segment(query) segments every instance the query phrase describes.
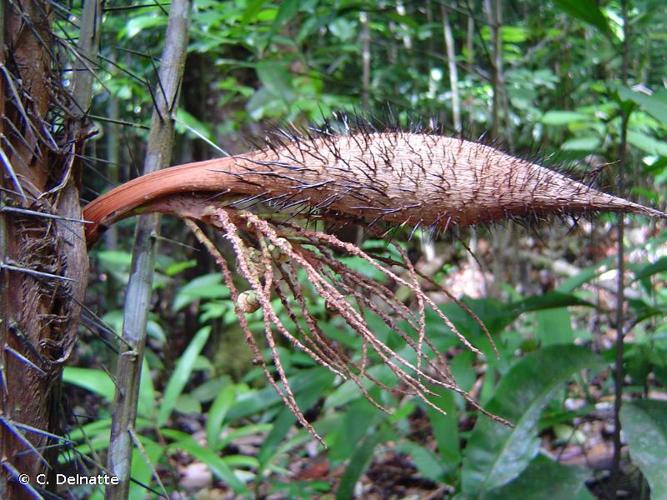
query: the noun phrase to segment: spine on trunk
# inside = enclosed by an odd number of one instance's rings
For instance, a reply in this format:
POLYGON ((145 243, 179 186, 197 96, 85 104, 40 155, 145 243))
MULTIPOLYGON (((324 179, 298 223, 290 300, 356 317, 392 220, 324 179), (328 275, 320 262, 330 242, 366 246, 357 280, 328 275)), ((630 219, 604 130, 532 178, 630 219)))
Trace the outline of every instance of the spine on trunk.
POLYGON ((519 217, 538 217, 553 214, 578 214, 596 211, 617 211, 667 218, 664 213, 597 190, 557 172, 478 143, 436 135, 402 132, 373 133, 361 131, 348 135, 324 135, 313 137, 290 136, 288 140, 276 140, 262 149, 241 155, 172 167, 129 181, 94 200, 84 208, 84 217, 88 222, 86 233, 90 245, 96 240, 103 228, 140 210, 156 200, 182 193, 221 193, 269 202, 284 208, 300 205, 319 215, 369 223, 380 222, 426 227, 440 230, 519 217))

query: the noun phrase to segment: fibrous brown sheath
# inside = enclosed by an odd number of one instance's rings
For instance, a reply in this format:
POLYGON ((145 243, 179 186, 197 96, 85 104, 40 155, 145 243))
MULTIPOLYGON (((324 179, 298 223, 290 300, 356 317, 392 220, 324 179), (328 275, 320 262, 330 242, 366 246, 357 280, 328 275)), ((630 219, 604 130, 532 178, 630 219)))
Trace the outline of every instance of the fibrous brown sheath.
POLYGON ((190 193, 226 193, 259 201, 269 201, 283 207, 301 205, 314 213, 338 219, 427 227, 439 230, 518 217, 584 213, 592 211, 629 212, 665 218, 667 214, 599 191, 556 172, 481 144, 437 135, 400 132, 373 133, 359 132, 349 135, 326 135, 304 138, 290 135, 286 141, 275 141, 264 149, 237 156, 181 165, 143 176, 121 185, 90 203, 83 212, 88 223, 86 232, 89 245, 95 241, 104 227, 141 210, 158 209, 155 202, 177 194, 190 193))
MULTIPOLYGON (((278 335, 344 379, 352 381, 375 407, 388 411, 367 389, 367 383, 419 397, 424 404, 442 412, 431 400, 434 385, 457 392, 472 406, 484 412, 470 395, 458 386, 449 369, 446 354, 435 345, 436 334, 426 329, 426 310, 432 310, 462 345, 480 355, 481 351, 465 336, 421 287, 420 280, 427 279, 414 268, 404 248, 393 242, 398 259, 368 254, 355 245, 270 214, 260 216, 244 209, 256 202, 266 202, 281 210, 296 207, 307 216, 358 222, 370 226, 377 222, 438 230, 512 218, 611 210, 666 217, 663 213, 593 189, 553 171, 472 142, 433 135, 398 132, 376 133, 361 131, 352 135, 286 136, 286 142, 276 138, 266 148, 243 155, 173 167, 135 179, 96 199, 85 208, 88 244, 93 244, 104 227, 133 213, 154 211, 173 213, 185 218, 188 226, 219 264, 235 308, 236 316, 256 362, 262 367, 267 379, 299 421, 314 437, 320 437, 298 407, 276 346, 278 335), (313 296, 320 296, 329 311, 361 338, 361 357, 328 338, 311 306, 313 296), (340 253, 360 259, 384 277, 413 292, 413 305, 409 307, 381 280, 371 279, 336 256, 340 253), (265 342, 279 380, 271 372, 245 315, 261 308, 265 342), (377 329, 368 322, 369 315, 377 319, 408 348, 408 354, 396 352, 377 336, 377 329), (208 223, 222 235, 229 250, 224 255, 192 219, 208 223), (378 361, 390 369, 395 382, 388 385, 377 379, 369 368, 378 361), (231 271, 234 267, 246 283, 239 289, 231 271), (282 313, 277 312, 274 298, 279 300, 282 313)), ((441 288, 478 326, 493 347, 490 331, 468 306, 441 288)))

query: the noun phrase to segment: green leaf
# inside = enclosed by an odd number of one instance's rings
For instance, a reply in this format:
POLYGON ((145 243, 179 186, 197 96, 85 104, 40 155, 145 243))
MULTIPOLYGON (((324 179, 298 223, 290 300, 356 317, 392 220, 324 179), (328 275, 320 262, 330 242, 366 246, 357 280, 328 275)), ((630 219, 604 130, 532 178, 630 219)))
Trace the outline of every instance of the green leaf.
POLYGON ((172 307, 175 312, 181 310, 195 301, 201 299, 229 298, 229 290, 226 286, 222 285, 222 275, 219 273, 211 273, 195 278, 184 286, 180 288, 175 297, 174 302, 172 307))
POLYGON ((265 3, 267 3, 267 0, 250 0, 247 4, 242 16, 241 23, 245 24, 256 19, 257 15, 261 10, 265 3))
MULTIPOLYGON (((274 424, 270 432, 265 438, 257 457, 261 465, 262 469, 266 466, 274 455, 277 448, 297 419, 288 408, 283 408, 274 420, 274 424)), ((323 389, 331 387, 334 379, 333 372, 321 367, 314 370, 312 376, 306 385, 298 392, 294 394, 299 408, 304 412, 310 409, 323 395, 323 389)))
POLYGON ((175 128, 178 133, 187 134, 192 138, 199 138, 204 140, 210 144, 214 139, 212 132, 206 125, 182 108, 178 108, 176 111, 176 115, 174 119, 175 123, 175 128))
MULTIPOLYGON (((339 386, 329 394, 327 395, 324 408, 329 409, 343 406, 354 400, 360 399, 362 396, 358 387, 354 381, 348 380, 339 386)), ((369 375, 383 383, 391 383, 393 374, 388 366, 383 364, 379 364, 367 369, 369 375)), ((361 382, 366 389, 372 388, 375 384, 371 381, 366 379, 361 382)))
POLYGON ((95 393, 101 396, 108 401, 113 401, 115 391, 115 387, 109 375, 102 370, 96 369, 73 367, 66 366, 63 372, 63 381, 83 388, 95 393))
POLYGON ((448 465, 455 466, 461 461, 457 414, 457 410, 452 391, 437 390, 439 396, 431 398, 431 402, 444 411, 446 414, 437 411, 433 408, 429 406, 425 408, 430 422, 437 445, 437 449, 444 462, 448 465))
MULTIPOLYGON (((493 490, 484 496, 485 500, 524 499, 539 500, 569 499, 582 498, 581 493, 586 491, 585 481, 590 475, 584 468, 567 466, 562 465, 542 455, 537 455, 519 477, 502 487, 493 490)), ((587 498, 594 498, 589 494, 587 498)))
POLYGON ((569 306, 583 306, 594 307, 594 304, 583 300, 572 294, 559 291, 554 291, 541 295, 529 297, 512 305, 512 309, 521 313, 561 308, 569 306))
POLYGON ((561 145, 561 149, 568 151, 595 151, 599 147, 601 142, 599 138, 594 136, 590 136, 586 137, 579 137, 571 139, 566 141, 561 145))
POLYGON ((651 498, 660 499, 667 498, 667 437, 667 402, 654 400, 643 400, 626 403, 622 407, 620 417, 624 434, 627 440, 630 453, 634 463, 639 467, 649 484, 651 491, 651 498))
POLYGON ((667 124, 667 91, 663 90, 657 91, 650 95, 648 95, 642 92, 637 92, 625 87, 619 87, 618 92, 620 97, 625 100, 630 100, 638 104, 643 111, 651 115, 664 124, 667 124))
POLYGON ((553 0, 554 4, 569 15, 579 19, 595 27, 608 37, 611 33, 607 20, 598 6, 596 0, 553 0))
POLYGON ((640 280, 651 276, 658 273, 667 271, 667 256, 661 257, 658 261, 646 265, 639 268, 635 271, 634 280, 640 280))
MULTIPOLYGON (((209 379, 194 389, 190 391, 190 394, 202 403, 213 402, 226 387, 227 385, 231 384, 231 380, 229 376, 224 375, 216 378, 209 379)), ((237 390, 243 390, 243 386, 238 386, 237 390)))
POLYGON ((511 26, 507 25, 501 27, 501 31, 502 39, 503 43, 521 43, 526 41, 529 37, 529 31, 526 27, 520 26, 511 26))
POLYGON ((123 269, 129 269, 131 262, 132 256, 130 253, 123 251, 105 250, 103 251, 99 251, 96 253, 98 258, 100 262, 112 269, 120 267, 123 269))
MULTIPOLYGON (((228 412, 227 418, 232 419, 242 418, 257 413, 282 402, 279 396, 272 387, 267 387, 261 390, 249 392, 238 396, 233 407, 228 412)), ((299 393, 310 384, 315 373, 323 368, 320 367, 309 369, 303 369, 293 376, 290 376, 289 380, 293 393, 299 393)))
POLYGON ((667 142, 661 141, 649 135, 636 131, 628 131, 628 142, 639 149, 649 154, 654 155, 667 156, 667 142))
POLYGON ((100 434, 104 434, 108 438, 111 425, 111 418, 101 418, 101 419, 90 422, 84 425, 80 425, 73 429, 68 433, 67 438, 74 442, 100 434))
POLYGON ((496 422, 485 416, 480 416, 470 437, 463 461, 462 486, 464 494, 475 496, 508 483, 522 472, 538 452, 540 443, 537 435, 539 418, 544 408, 553 397, 559 386, 569 380, 574 373, 586 368, 595 368, 604 364, 600 358, 586 349, 572 345, 546 347, 528 355, 515 364, 501 380, 492 399, 487 406, 487 410, 512 422, 515 427, 508 427, 496 422))
POLYGON ((342 475, 336 495, 336 500, 346 500, 354 497, 354 489, 357 482, 369 464, 372 458, 375 449, 381 442, 385 441, 390 437, 384 432, 375 432, 367 436, 358 443, 347 467, 342 475))
POLYGON ((433 481, 441 481, 445 472, 445 468, 438 457, 430 450, 416 443, 410 441, 406 441, 399 444, 396 448, 396 451, 410 455, 412 461, 422 476, 433 481))
POLYGON ((153 478, 153 473, 164 451, 163 446, 144 436, 140 436, 140 443, 143 448, 143 452, 138 449, 134 449, 132 453, 132 469, 131 476, 133 480, 130 486, 129 500, 140 499, 144 499, 146 495, 146 487, 143 485, 150 485, 153 478))
POLYGON ((279 5, 279 9, 273 22, 265 47, 270 43, 273 37, 284 24, 290 20, 297 14, 301 0, 282 0, 279 5))
POLYGON ((167 447, 171 451, 176 449, 185 451, 195 458, 206 464, 216 476, 217 476, 229 486, 238 494, 247 494, 248 491, 246 487, 236 476, 225 460, 212 450, 202 446, 191 436, 182 432, 170 429, 162 429, 162 435, 176 441, 167 447))
POLYGON ((189 259, 191 260, 173 262, 166 267, 164 271, 166 275, 172 277, 186 270, 191 268, 196 267, 197 263, 195 259, 189 259))
POLYGON ((559 308, 557 309, 542 310, 535 313, 536 319, 536 327, 535 334, 536 338, 540 340, 543 346, 558 344, 568 344, 573 342, 574 338, 574 334, 571 323, 570 311, 566 308, 559 308))
POLYGON ((338 38, 342 41, 348 41, 353 39, 357 34, 358 27, 357 23, 342 17, 338 17, 327 26, 332 35, 338 38))
MULTIPOLYGON (((561 293, 568 294, 583 284, 592 280, 605 271, 608 265, 612 264, 612 259, 607 258, 589 267, 583 269, 577 274, 563 281, 557 288, 557 293, 561 293)), ((588 305, 593 306, 593 304, 587 303, 588 305)))
POLYGON ((568 111, 549 111, 544 114, 541 120, 544 124, 557 126, 560 125, 567 125, 574 122, 585 122, 591 119, 590 115, 584 113, 568 111))
POLYGON ((167 422, 176 404, 177 400, 189 379, 198 356, 203 348, 208 339, 211 330, 208 326, 199 330, 190 343, 177 362, 175 369, 166 387, 164 397, 158 416, 158 426, 161 427, 167 422))
POLYGON ((218 444, 220 440, 220 435, 225 418, 229 409, 234 404, 236 393, 236 387, 232 384, 228 384, 221 390, 215 399, 208 412, 206 427, 207 441, 208 447, 214 450, 218 450, 218 444))
POLYGON ((150 371, 147 360, 144 357, 142 365, 142 369, 140 383, 140 389, 138 401, 138 414, 147 418, 151 418, 155 415, 156 399, 153 383, 150 375, 150 371))
POLYGON ((347 410, 342 417, 339 417, 340 421, 337 429, 329 433, 326 437, 327 444, 330 448, 329 457, 332 460, 344 460, 352 456, 358 448, 359 444, 374 426, 382 416, 365 398, 360 398, 350 404, 347 410))
POLYGON ((290 102, 293 98, 294 94, 291 77, 285 65, 279 62, 273 61, 262 61, 256 65, 257 74, 262 84, 270 93, 274 97, 279 98, 286 102, 290 102))
POLYGON ((230 444, 239 439, 249 436, 268 433, 273 425, 268 423, 265 424, 250 424, 228 431, 222 439, 220 439, 219 448, 223 449, 230 444))
POLYGON ((201 414, 202 408, 200 402, 194 398, 190 393, 184 393, 179 395, 176 401, 175 407, 177 407, 179 412, 184 415, 191 415, 193 416, 201 414))
POLYGON ((119 32, 118 37, 119 39, 125 37, 129 39, 139 34, 142 30, 163 26, 167 24, 168 17, 164 15, 149 14, 147 15, 135 16, 130 18, 124 28, 119 32))

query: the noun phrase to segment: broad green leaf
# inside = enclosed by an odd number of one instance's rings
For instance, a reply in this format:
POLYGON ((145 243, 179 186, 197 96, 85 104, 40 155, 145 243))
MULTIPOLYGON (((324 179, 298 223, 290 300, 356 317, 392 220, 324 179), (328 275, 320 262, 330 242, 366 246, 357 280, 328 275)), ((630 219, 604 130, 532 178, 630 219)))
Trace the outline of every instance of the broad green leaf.
MULTIPOLYGON (((491 299, 484 299, 480 300, 465 300, 466 304, 486 326, 492 336, 497 334, 513 321, 514 321, 521 311, 511 308, 497 300, 491 299)), ((444 314, 469 341, 491 356, 495 355, 482 329, 474 318, 457 304, 449 303, 440 307, 444 314)), ((439 350, 443 351, 452 345, 458 343, 448 327, 431 311, 427 309, 426 316, 427 329, 433 333, 432 339, 439 350), (449 344, 442 344, 443 340, 449 344)))
POLYGON ((166 267, 164 271, 166 275, 172 277, 186 270, 191 268, 196 267, 197 263, 194 259, 183 261, 177 261, 170 264, 166 267))
POLYGON ((219 456, 216 452, 200 445, 192 436, 182 432, 170 429, 164 429, 162 435, 175 441, 167 447, 170 450, 182 450, 204 463, 210 468, 212 472, 233 489, 236 493, 243 494, 248 494, 247 487, 239 480, 224 459, 219 456))
MULTIPOLYGON (((102 418, 77 427, 67 434, 66 438, 74 442, 75 442, 101 434, 108 438, 111 426, 111 418, 102 418)), ((67 457, 71 459, 71 456, 67 457)))
POLYGON ((602 365, 602 360, 588 350, 574 345, 559 345, 547 347, 528 355, 516 363, 502 379, 486 409, 493 414, 503 417, 513 423, 514 427, 507 427, 484 416, 480 416, 473 430, 464 455, 462 478, 463 493, 469 496, 477 496, 507 483, 519 475, 528 465, 538 452, 540 443, 537 435, 539 418, 544 408, 553 397, 558 388, 580 370, 588 368, 596 368, 602 365))
POLYGON ((278 115, 285 112, 286 108, 284 103, 285 101, 276 96, 268 88, 264 87, 257 90, 250 99, 246 102, 246 109, 250 116, 255 120, 259 120, 265 117, 278 115))
POLYGON ((273 96, 281 99, 287 102, 292 101, 294 93, 291 78, 286 66, 280 62, 272 61, 261 61, 256 67, 257 75, 264 86, 273 96))
POLYGON ((590 115, 584 113, 569 111, 549 111, 544 114, 541 120, 543 124, 552 125, 567 125, 573 122, 585 122, 591 120, 590 115))
POLYGON ((584 482, 591 474, 583 468, 562 465, 540 454, 532 461, 519 477, 504 486, 493 490, 484 496, 485 500, 526 499, 537 500, 576 499, 593 498, 591 494, 586 495, 587 489, 584 482))
POLYGON ((357 35, 358 28, 357 23, 351 21, 342 17, 338 17, 328 25, 328 28, 331 33, 342 41, 348 41, 357 35))
MULTIPOLYGON (((286 407, 278 412, 277 416, 273 419, 271 429, 262 444, 262 446, 257 456, 260 467, 260 471, 263 471, 270 462, 274 459, 276 450, 291 428, 296 420, 290 409, 286 407)), ((299 403, 299 408, 306 411, 306 408, 299 403)), ((310 406, 315 403, 313 401, 310 406)))
POLYGON ((242 455, 229 455, 224 457, 225 463, 230 466, 252 468, 258 468, 259 464, 258 460, 254 457, 242 455))
MULTIPOLYGON (((591 306, 591 304, 578 298, 574 295, 558 292, 551 292, 540 296, 531 297, 508 305, 496 300, 489 299, 477 300, 465 300, 467 304, 486 326, 492 336, 498 334, 523 313, 538 310, 564 307, 571 305, 584 305, 591 306)), ((440 307, 444 313, 464 336, 474 345, 490 356, 495 356, 479 324, 464 310, 458 305, 450 303, 440 307)), ((426 315, 427 328, 432 333, 435 346, 441 350, 445 350, 456 342, 449 329, 432 311, 427 310, 426 315), (442 344, 449 341, 449 345, 442 344), (440 335, 441 331, 445 335, 440 335)))
MULTIPOLYGON (((273 387, 267 387, 258 391, 253 391, 242 394, 237 397, 235 403, 228 413, 227 418, 231 420, 242 418, 257 413, 282 402, 273 387)), ((289 376, 289 382, 292 389, 293 393, 297 394, 310 384, 314 375, 323 368, 317 367, 315 368, 301 370, 293 376, 289 376)))
POLYGON ((266 42, 265 47, 270 43, 272 38, 284 24, 293 18, 297 14, 301 0, 282 0, 279 5, 279 9, 273 22, 266 42))
POLYGON ((396 448, 397 452, 408 454, 411 457, 412 461, 422 476, 433 481, 441 481, 445 472, 445 468, 438 457, 430 450, 416 443, 409 441, 403 441, 396 448))
POLYGON ((474 352, 467 350, 463 350, 454 356, 450 363, 451 372, 458 385, 465 391, 469 391, 473 386, 476 381, 478 376, 475 364, 476 360, 476 355, 474 352))
POLYGON ((236 387, 232 384, 228 384, 219 392, 208 412, 206 426, 207 441, 208 447, 214 450, 219 450, 218 445, 223 423, 229 409, 234 403, 236 392, 236 387))
POLYGON ((608 37, 611 32, 606 19, 595 0, 553 0, 554 4, 569 15, 579 19, 595 27, 608 37))
POLYGON ((180 288, 175 297, 174 302, 172 307, 174 311, 179 311, 195 301, 201 299, 229 298, 229 290, 226 286, 222 284, 222 275, 219 273, 211 273, 195 278, 184 286, 180 288))
POLYGON ((202 139, 211 144, 214 139, 210 129, 203 123, 182 108, 178 108, 176 111, 175 122, 175 128, 178 133, 188 133, 191 138, 197 138, 202 139))
POLYGON ((368 435, 362 440, 358 442, 354 452, 350 459, 349 463, 342 476, 336 494, 336 500, 346 500, 354 497, 354 489, 357 482, 371 461, 375 448, 381 443, 389 439, 388 433, 380 431, 368 435))
POLYGON ((189 379, 193 369, 196 360, 207 341, 211 330, 208 326, 199 330, 183 353, 179 359, 166 387, 163 400, 158 415, 158 426, 164 426, 171 414, 181 393, 189 379))
POLYGON ((118 35, 119 38, 125 37, 132 38, 142 31, 146 29, 154 28, 159 26, 163 26, 167 24, 168 17, 164 15, 147 14, 149 15, 133 16, 127 22, 125 28, 120 31, 118 35))
MULTIPOLYGON (((213 402, 226 387, 231 384, 231 377, 225 375, 207 380, 205 382, 189 392, 190 394, 202 403, 213 402)), ((239 385, 236 389, 243 390, 243 386, 239 385)))
POLYGON ((574 334, 571 323, 570 311, 566 308, 559 308, 555 309, 543 310, 535 312, 536 323, 535 337, 541 341, 542 346, 573 343, 574 338, 574 334))
MULTIPOLYGON (((293 414, 289 409, 285 407, 279 413, 275 419, 273 427, 265 439, 257 457, 263 469, 274 455, 276 450, 281 442, 285 437, 296 420, 293 414)), ((304 412, 308 410, 322 397, 323 389, 331 387, 334 379, 333 373, 326 369, 321 367, 314 370, 313 375, 305 386, 298 392, 294 394, 299 408, 304 412)))
MULTIPOLYGON (((363 397, 357 384, 351 380, 347 380, 329 394, 326 398, 324 408, 328 409, 342 406, 352 401, 363 397)), ((367 370, 369 374, 376 380, 389 384, 392 380, 393 374, 388 366, 383 364, 379 364, 367 370)), ((375 384, 367 379, 360 381, 366 389, 372 388, 375 384)))
POLYGON ((667 256, 665 256, 653 263, 647 264, 639 268, 635 271, 634 280, 640 280, 651 276, 655 274, 667 271, 667 256))
MULTIPOLYGON (((608 265, 612 263, 611 259, 607 258, 589 267, 583 269, 577 274, 563 281, 557 288, 557 293, 564 293, 568 294, 570 293, 583 284, 592 280, 605 271, 608 265)), ((592 306, 592 304, 587 304, 592 306)))
POLYGON ((113 401, 115 391, 115 387, 109 375, 105 371, 98 369, 72 367, 66 366, 63 372, 63 381, 83 388, 95 393, 101 396, 108 401, 113 401))
POLYGON ((432 402, 447 414, 444 414, 429 406, 426 409, 437 445, 437 451, 446 465, 456 466, 461 461, 457 414, 458 412, 454 399, 454 394, 450 391, 438 390, 439 393, 437 397, 431 398, 432 402))
POLYGON ((241 20, 242 24, 245 24, 251 21, 255 20, 256 16, 260 12, 262 8, 267 2, 267 0, 251 0, 248 1, 241 20))
POLYGON ((583 300, 572 294, 559 291, 554 291, 541 295, 529 297, 512 305, 512 309, 518 312, 527 312, 561 308, 569 306, 582 306, 595 307, 591 303, 583 300))
POLYGON ((654 155, 667 156, 667 142, 659 140, 641 132, 631 130, 628 133, 628 142, 639 149, 649 154, 654 155))
POLYGON ((649 95, 642 92, 637 92, 625 87, 619 87, 618 90, 620 97, 625 100, 631 100, 638 104, 642 110, 651 115, 664 124, 667 124, 667 91, 661 90, 649 95))
POLYGON ((142 367, 138 405, 138 414, 147 418, 151 418, 155 415, 156 407, 156 398, 153 383, 150 375, 150 371, 147 360, 144 357, 142 367))
POLYGON ((359 272, 375 281, 382 282, 386 281, 386 277, 385 273, 375 267, 364 259, 354 256, 349 257, 344 257, 340 258, 341 262, 353 270, 359 272))
POLYGON ((340 424, 336 430, 329 432, 325 439, 330 449, 329 456, 331 460, 344 460, 353 455, 358 448, 359 444, 369 433, 369 431, 382 416, 366 399, 360 398, 350 404, 345 412, 340 418, 340 424))
POLYGON ((501 27, 501 31, 502 39, 503 43, 521 43, 526 41, 529 37, 529 31, 526 27, 520 26, 511 26, 507 25, 501 27))
POLYGON ((250 424, 228 431, 220 441, 219 446, 220 450, 224 448, 238 439, 253 435, 261 434, 269 432, 272 426, 269 422, 265 424, 250 424))
POLYGON ((176 402, 175 407, 178 408, 179 413, 186 415, 192 415, 192 416, 201 414, 202 408, 200 402, 196 399, 189 393, 183 393, 178 396, 176 402))
POLYGON ((628 443, 629 450, 633 461, 640 469, 648 482, 651 489, 651 498, 660 499, 667 499, 667 402, 655 400, 641 400, 625 403, 622 407, 620 416, 623 431, 628 443))
POLYGON ((131 262, 132 256, 129 252, 110 250, 105 250, 96 252, 97 257, 99 258, 100 262, 113 269, 120 267, 124 269, 129 269, 131 262))
POLYGON ((599 138, 594 136, 590 136, 586 137, 579 137, 571 139, 566 141, 561 145, 561 149, 568 151, 595 151, 599 147, 601 142, 599 138))
MULTIPOLYGON (((498 301, 487 299, 471 301, 466 301, 468 305, 487 327, 492 336, 496 336, 523 313, 559 308, 575 305, 592 306, 592 304, 584 301, 572 294, 559 292, 550 292, 543 295, 530 297, 510 304, 504 304, 498 301)), ((491 356, 495 356, 479 325, 467 312, 457 305, 449 303, 442 307, 443 311, 465 337, 478 347, 491 356)), ((446 337, 435 337, 435 344, 438 349, 443 350, 450 346, 441 345, 443 338, 455 343, 447 327, 429 311, 427 311, 427 328, 435 334, 440 331, 446 332, 446 337)), ((466 371, 466 364, 460 366, 466 371)), ((457 378, 461 384, 465 382, 461 379, 457 378)), ((454 358, 454 364, 459 356, 454 358)))
POLYGON ((144 485, 150 485, 153 478, 153 474, 160 459, 164 451, 163 446, 144 436, 140 436, 140 443, 143 448, 143 453, 138 449, 134 449, 132 453, 132 469, 131 476, 133 480, 130 484, 129 500, 142 500, 146 498, 146 489, 144 485))

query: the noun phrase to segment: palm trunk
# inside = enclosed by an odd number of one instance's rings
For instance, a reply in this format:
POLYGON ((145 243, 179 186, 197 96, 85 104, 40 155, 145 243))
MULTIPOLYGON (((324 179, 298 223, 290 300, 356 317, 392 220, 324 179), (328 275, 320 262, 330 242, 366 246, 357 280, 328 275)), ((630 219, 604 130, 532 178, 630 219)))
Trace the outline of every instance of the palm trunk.
MULTIPOLYGON (((59 387, 62 368, 74 345, 83 295, 87 279, 87 259, 79 199, 78 177, 80 165, 75 159, 82 149, 84 141, 81 121, 90 101, 90 92, 85 93, 85 84, 78 84, 79 97, 87 95, 87 101, 72 102, 59 84, 58 75, 52 73, 57 63, 52 57, 53 39, 50 27, 50 2, 37 0, 19 2, 3 2, 0 13, 2 36, 7 52, 0 55, 1 155, 3 208, 0 229, 0 345, 0 421, 0 497, 4 499, 23 498, 39 495, 40 485, 35 481, 39 473, 54 473, 46 464, 57 463, 59 424, 59 387), (54 96, 58 96, 58 102, 68 102, 67 109, 59 109, 65 117, 65 133, 54 139, 48 113, 56 108, 54 96)), ((80 45, 79 52, 87 50, 80 45)))

